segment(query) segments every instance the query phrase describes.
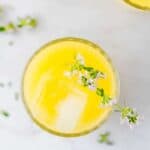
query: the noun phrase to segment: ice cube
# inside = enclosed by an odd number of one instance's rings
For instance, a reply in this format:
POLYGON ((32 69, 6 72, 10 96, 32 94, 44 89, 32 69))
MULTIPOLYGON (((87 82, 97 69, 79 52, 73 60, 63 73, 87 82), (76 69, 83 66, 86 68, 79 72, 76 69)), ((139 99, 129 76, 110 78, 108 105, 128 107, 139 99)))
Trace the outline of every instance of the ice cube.
POLYGON ((78 123, 86 104, 87 96, 86 94, 81 92, 80 90, 78 93, 76 89, 75 93, 72 93, 70 94, 63 100, 61 102, 57 107, 58 115, 56 122, 56 129, 60 131, 61 132, 69 132, 73 131, 78 123))

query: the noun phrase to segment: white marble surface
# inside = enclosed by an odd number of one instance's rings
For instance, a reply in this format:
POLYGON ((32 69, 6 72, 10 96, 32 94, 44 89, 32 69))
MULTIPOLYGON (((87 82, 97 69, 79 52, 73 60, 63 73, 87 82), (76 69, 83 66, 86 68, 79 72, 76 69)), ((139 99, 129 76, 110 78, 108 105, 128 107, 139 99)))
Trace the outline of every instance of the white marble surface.
POLYGON ((133 150, 150 149, 150 118, 150 95, 149 97, 150 87, 150 12, 143 12, 128 6, 121 1, 123 0, 24 0, 1 0, 0 3, 5 7, 4 16, 0 16, 0 23, 4 23, 10 20, 15 20, 17 16, 32 15, 39 19, 39 26, 34 30, 22 30, 18 33, 14 34, 0 34, 0 80, 7 83, 10 79, 13 83, 12 89, 6 87, 0 90, 0 107, 10 111, 11 117, 8 119, 0 117, 0 150, 61 150, 133 150), (83 137, 67 139, 48 134, 32 123, 24 108, 21 99, 15 102, 13 92, 20 90, 21 79, 25 65, 34 52, 42 45, 56 38, 63 37, 65 36, 73 36, 86 38, 101 45, 111 57, 120 75, 121 85, 121 97, 127 100, 129 105, 137 108, 137 109, 145 118, 144 122, 139 127, 132 131, 131 131, 125 126, 121 126, 119 123, 119 118, 117 114, 113 114, 107 122, 100 128, 94 132, 83 137), (111 131, 111 137, 115 143, 114 147, 100 144, 97 141, 99 133, 104 132, 105 131, 111 131), (14 45, 9 47, 8 43, 9 41, 13 41, 14 45))

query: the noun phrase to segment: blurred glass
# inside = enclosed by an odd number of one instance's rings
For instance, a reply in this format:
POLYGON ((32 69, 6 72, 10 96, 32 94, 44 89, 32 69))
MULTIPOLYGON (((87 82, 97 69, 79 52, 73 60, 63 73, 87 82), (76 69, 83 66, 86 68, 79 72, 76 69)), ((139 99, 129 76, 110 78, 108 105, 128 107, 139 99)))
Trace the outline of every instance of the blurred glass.
POLYGON ((150 10, 150 0, 124 0, 124 1, 133 6, 140 9, 146 10, 150 10))

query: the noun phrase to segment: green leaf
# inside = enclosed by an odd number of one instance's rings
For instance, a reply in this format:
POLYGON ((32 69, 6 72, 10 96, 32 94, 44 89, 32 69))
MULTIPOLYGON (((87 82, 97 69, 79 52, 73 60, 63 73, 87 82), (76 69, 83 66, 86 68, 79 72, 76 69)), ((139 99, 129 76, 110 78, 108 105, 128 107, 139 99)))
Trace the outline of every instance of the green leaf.
POLYGON ((89 72, 90 72, 95 69, 92 67, 88 67, 84 66, 83 69, 89 72))
POLYGON ((37 20, 33 18, 29 21, 29 26, 34 27, 38 26, 37 25, 37 20))
POLYGON ((15 25, 11 22, 9 23, 5 26, 6 30, 6 31, 10 31, 13 30, 11 31, 15 30, 15 25))
POLYGON ((27 25, 27 23, 26 18, 19 18, 19 22, 17 26, 20 28, 21 28, 27 25))
POLYGON ((97 76, 99 72, 98 70, 95 70, 90 73, 91 78, 95 79, 97 76))
POLYGON ((101 104, 106 105, 110 104, 111 98, 107 95, 105 94, 107 93, 105 93, 103 88, 97 88, 96 90, 96 94, 101 97, 101 104))
POLYGON ((11 22, 5 25, 6 26, 1 26, 0 28, 0 32, 4 32, 13 31, 15 30, 15 25, 11 22))
POLYGON ((5 32, 6 30, 4 26, 0 26, 0 32, 5 32))
POLYGON ((132 125, 138 124, 137 123, 139 119, 139 114, 133 109, 127 106, 125 107, 120 106, 119 105, 120 104, 117 104, 119 107, 118 112, 120 112, 120 115, 122 120, 126 120, 129 124, 130 127, 132 127, 132 125))
POLYGON ((121 115, 123 119, 128 116, 133 115, 134 115, 134 114, 133 110, 129 107, 122 107, 121 111, 121 115))
POLYGON ((84 86, 88 86, 88 80, 85 76, 81 76, 81 80, 84 86))
POLYGON ((134 116, 127 116, 129 123, 136 124, 137 120, 137 115, 132 115, 134 116))
POLYGON ((101 103, 104 105, 110 104, 109 103, 111 99, 108 95, 104 94, 104 97, 103 95, 101 103))
POLYGON ((82 70, 84 66, 81 64, 80 63, 78 60, 73 66, 72 64, 71 71, 71 72, 77 70, 77 71, 81 71, 82 70))
POLYGON ((109 140, 110 132, 107 132, 103 134, 100 134, 100 138, 99 141, 100 143, 104 143, 108 145, 113 145, 113 142, 109 140))
POLYGON ((97 88, 96 90, 96 94, 99 96, 104 96, 104 89, 102 88, 97 88))
POLYGON ((33 28, 37 26, 37 20, 29 16, 28 16, 24 18, 19 18, 18 25, 16 25, 20 28, 27 26, 29 26, 33 28))
POLYGON ((6 110, 2 110, 1 109, 0 114, 6 117, 9 117, 10 116, 9 112, 5 111, 6 110))

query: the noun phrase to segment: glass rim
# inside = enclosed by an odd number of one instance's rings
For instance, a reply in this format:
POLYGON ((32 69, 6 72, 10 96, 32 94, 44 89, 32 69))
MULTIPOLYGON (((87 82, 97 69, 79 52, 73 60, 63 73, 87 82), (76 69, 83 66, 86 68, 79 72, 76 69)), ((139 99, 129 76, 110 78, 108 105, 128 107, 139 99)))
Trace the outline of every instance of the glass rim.
POLYGON ((131 0, 124 0, 126 3, 135 8, 140 9, 146 11, 150 11, 150 7, 145 7, 147 6, 143 7, 145 6, 141 6, 135 3, 131 2, 131 0))
POLYGON ((27 103, 26 102, 24 92, 24 78, 26 74, 28 67, 36 55, 38 54, 47 47, 53 45, 53 44, 65 41, 75 41, 87 44, 92 47, 98 49, 101 54, 105 57, 110 64, 114 73, 116 85, 116 97, 117 101, 119 101, 120 89, 120 84, 119 77, 118 73, 113 65, 112 61, 111 60, 107 54, 101 47, 94 43, 88 40, 80 38, 74 37, 65 37, 61 38, 58 38, 49 42, 43 46, 39 48, 36 52, 34 52, 28 61, 23 72, 23 74, 21 86, 21 90, 22 100, 26 110, 30 117, 32 121, 42 129, 48 132, 49 133, 59 136, 64 137, 77 137, 88 134, 89 133, 97 129, 107 120, 110 115, 112 111, 111 109, 106 116, 98 123, 92 128, 78 133, 64 133, 53 130, 46 127, 35 118, 29 108, 27 103))

